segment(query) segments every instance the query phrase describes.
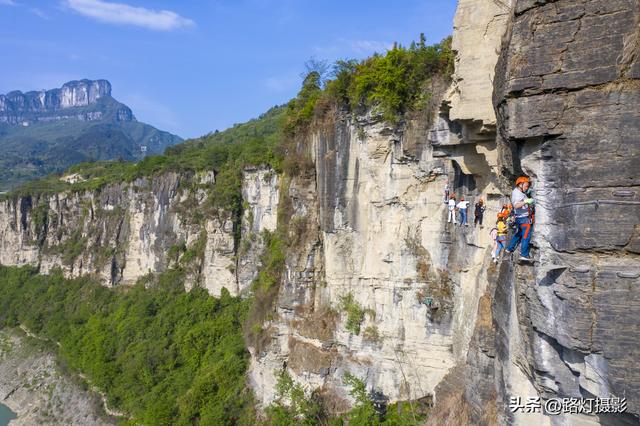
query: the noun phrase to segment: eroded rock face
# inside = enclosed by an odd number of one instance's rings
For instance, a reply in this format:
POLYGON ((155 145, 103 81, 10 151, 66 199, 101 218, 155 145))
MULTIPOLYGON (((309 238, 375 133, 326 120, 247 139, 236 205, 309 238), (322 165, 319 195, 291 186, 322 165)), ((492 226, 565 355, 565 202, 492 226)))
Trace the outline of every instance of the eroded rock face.
MULTIPOLYGON (((93 275, 106 285, 131 285, 147 274, 161 272, 180 264, 187 272, 187 287, 200 283, 213 295, 220 295, 221 289, 225 286, 233 296, 248 285, 259 267, 259 260, 243 265, 241 287, 238 283, 235 231, 232 218, 224 215, 206 215, 207 187, 216 184, 213 172, 194 175, 184 175, 169 173, 150 179, 139 179, 129 184, 113 184, 96 191, 54 194, 49 196, 23 197, 0 202, 0 263, 4 265, 30 265, 38 267, 43 274, 60 267, 67 276, 93 275)), ((254 228, 243 231, 247 239, 260 240, 259 234, 265 229, 273 230, 278 199, 278 177, 267 169, 245 171, 244 178, 248 204, 245 214, 257 217, 254 228)), ((253 255, 257 260, 263 246, 257 245, 253 255)))
POLYGON ((245 203, 242 220, 240 246, 238 250, 237 271, 238 290, 241 294, 246 292, 257 275, 261 265, 260 257, 264 250, 264 232, 275 232, 277 227, 278 209, 280 194, 280 178, 274 171, 267 167, 245 168, 243 179, 243 185, 242 192, 245 203))
MULTIPOLYGON (((25 121, 57 121, 65 119, 77 119, 83 121, 91 121, 103 119, 104 111, 100 110, 81 109, 97 104, 100 99, 108 99, 115 103, 111 96, 111 84, 106 80, 85 80, 67 82, 61 88, 48 90, 25 92, 15 91, 0 95, 0 123, 21 124, 25 121)), ((117 104, 114 118, 119 121, 131 121, 135 119, 131 110, 123 104, 117 104)))
MULTIPOLYGON (((435 393, 443 402, 457 397, 449 384, 460 383, 466 390, 458 400, 469 418, 478 419, 477 424, 637 424, 640 411, 640 377, 636 363, 640 356, 638 317, 640 274, 637 237, 640 220, 640 145, 636 139, 640 126, 640 88, 638 71, 638 39, 640 7, 637 1, 516 1, 496 74, 494 97, 499 129, 499 163, 507 178, 523 173, 534 177, 536 212, 533 253, 537 261, 533 266, 503 262, 499 270, 491 275, 485 298, 490 302, 490 327, 478 318, 466 362, 461 370, 445 379, 435 393), (627 414, 563 414, 555 416, 512 412, 507 407, 511 396, 551 398, 627 398, 627 414)), ((432 425, 450 416, 446 404, 436 404, 432 425)))
POLYGON ((307 238, 294 262, 287 262, 287 277, 278 299, 270 347, 254 353, 251 377, 263 404, 274 398, 275 372, 285 367, 296 380, 320 392, 337 412, 348 406, 348 397, 339 379, 346 370, 365 379, 369 388, 395 400, 435 393, 436 405, 430 423, 463 422, 482 424, 615 424, 636 421, 638 379, 633 360, 638 358, 637 332, 638 286, 638 145, 634 139, 640 125, 637 74, 638 2, 464 2, 459 2, 454 43, 459 54, 453 88, 429 126, 389 127, 369 116, 354 120, 339 116, 312 137, 317 195, 308 195, 299 212, 307 221, 307 238), (514 176, 523 172, 534 178, 537 204, 534 252, 540 262, 531 267, 503 262, 498 269, 489 265, 488 237, 480 232, 447 232, 440 202, 445 175, 457 194, 488 197, 487 221, 492 220, 500 203, 508 199, 514 176), (511 413, 508 406, 510 396, 551 398, 627 396, 630 414, 593 416, 511 413), (422 275, 423 258, 437 280, 446 269, 452 287, 449 315, 436 322, 420 301, 431 277, 422 275), (340 302, 348 294, 367 312, 360 328, 374 327, 380 340, 372 341, 346 328, 348 317, 340 302), (321 336, 307 326, 321 313, 334 313, 320 328, 321 336), (469 49, 490 54, 506 34, 501 57, 471 53, 469 49), (417 143, 408 136, 410 127, 425 128, 417 143), (492 85, 477 80, 484 75, 492 76, 492 85), (493 115, 492 90, 495 96, 497 115, 493 115))
MULTIPOLYGON (((491 103, 492 85, 485 83, 482 68, 494 68, 499 54, 494 51, 491 55, 471 54, 466 50, 457 62, 453 90, 435 82, 431 89, 435 97, 445 101, 440 108, 409 119, 403 125, 391 126, 372 115, 353 118, 338 113, 307 140, 315 160, 314 174, 303 183, 298 178, 292 181, 294 213, 297 234, 303 237, 288 256, 285 277, 276 305, 277 318, 266 324, 272 338, 267 348, 252 348, 251 382, 261 403, 268 404, 275 398, 276 374, 284 368, 309 390, 317 390, 330 411, 345 411, 351 400, 341 378, 348 372, 365 380, 368 388, 391 401, 422 398, 433 394, 435 388, 455 364, 464 362, 477 318, 478 302, 488 283, 490 242, 488 233, 503 196, 500 192, 495 117, 491 103), (447 225, 443 191, 447 179, 452 193, 470 200, 469 219, 473 221, 473 205, 481 196, 486 201, 485 228, 455 228, 447 225), (364 313, 357 333, 349 324, 347 299, 364 313)), ((464 31, 482 32, 488 27, 487 43, 497 46, 506 28, 506 8, 487 3, 479 13, 469 1, 460 6, 453 46, 467 50, 471 38, 464 31)))
POLYGON ((17 91, 11 92, 5 95, 0 95, 0 112, 42 112, 48 110, 54 110, 88 105, 96 102, 100 97, 111 96, 111 84, 105 80, 81 80, 79 81, 72 81, 65 84, 59 89, 55 89, 44 91, 35 91, 24 93, 17 91))
MULTIPOLYGON (((391 401, 421 398, 430 394, 453 365, 465 357, 479 298, 484 290, 486 269, 488 265, 489 228, 447 226, 443 190, 446 180, 450 178, 452 191, 476 202, 481 196, 487 200, 494 187, 487 182, 472 187, 450 158, 434 157, 433 148, 425 139, 431 119, 423 115, 402 126, 392 127, 375 117, 367 116, 354 120, 337 114, 331 125, 316 132, 309 142, 315 162, 314 176, 293 180, 289 195, 294 206, 290 232, 299 237, 287 256, 285 277, 276 302, 277 318, 264 325, 271 330, 271 340, 265 348, 252 348, 251 381, 258 397, 265 406, 274 400, 276 375, 285 365, 289 373, 309 390, 318 390, 331 411, 345 411, 351 400, 341 378, 348 372, 365 380, 369 389, 383 395, 391 401), (348 325, 350 308, 344 306, 346 301, 364 314, 356 329, 348 325)), ((482 156, 471 150, 466 157, 490 167, 482 156)), ((498 209, 498 200, 494 198, 487 202, 491 212, 498 209)))
POLYGON ((531 271, 516 271, 515 289, 527 295, 519 310, 529 321, 530 346, 526 350, 534 384, 544 397, 565 396, 627 397, 629 412, 640 416, 640 370, 634 365, 640 357, 638 318, 640 311, 640 251, 638 237, 640 218, 640 148, 640 87, 638 34, 640 27, 640 6, 637 1, 517 1, 510 39, 503 52, 503 73, 496 86, 497 109, 505 143, 514 153, 512 171, 522 170, 535 178, 537 230, 534 236, 540 263, 531 271))
POLYGON ((476 142, 484 139, 493 140, 496 122, 493 105, 486 101, 492 97, 496 63, 500 52, 501 40, 506 28, 511 12, 511 0, 498 1, 459 0, 454 20, 454 30, 452 48, 456 53, 455 71, 452 84, 447 99, 451 106, 449 116, 451 120, 463 122, 472 128, 465 138, 466 142, 476 142))

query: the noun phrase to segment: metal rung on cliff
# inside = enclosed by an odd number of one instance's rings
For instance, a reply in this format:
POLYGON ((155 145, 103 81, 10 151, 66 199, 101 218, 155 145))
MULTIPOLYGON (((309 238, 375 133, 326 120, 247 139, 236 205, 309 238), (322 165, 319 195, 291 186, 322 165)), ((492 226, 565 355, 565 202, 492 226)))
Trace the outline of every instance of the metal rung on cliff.
POLYGON ((545 274, 552 271, 565 270, 569 268, 569 266, 567 265, 553 264, 549 264, 539 268, 538 269, 541 273, 545 273, 545 274))

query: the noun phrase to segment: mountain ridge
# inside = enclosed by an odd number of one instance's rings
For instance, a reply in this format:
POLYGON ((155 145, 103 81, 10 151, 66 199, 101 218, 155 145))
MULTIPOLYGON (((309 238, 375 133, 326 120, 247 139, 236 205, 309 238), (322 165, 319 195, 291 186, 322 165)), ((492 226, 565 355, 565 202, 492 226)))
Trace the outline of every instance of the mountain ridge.
MULTIPOLYGON (((30 121, 50 121, 59 119, 72 118, 69 114, 73 112, 75 108, 89 108, 89 112, 101 112, 101 107, 107 106, 117 111, 114 117, 117 121, 135 121, 136 119, 129 107, 116 101, 111 96, 112 87, 109 81, 104 79, 96 80, 83 79, 70 81, 55 89, 23 92, 18 90, 12 91, 5 94, 0 94, 0 122, 17 125, 24 125, 30 121), (56 116, 55 113, 66 114, 61 116, 56 116)), ((101 114, 77 115, 80 120, 89 121, 103 118, 101 114)))
POLYGON ((70 166, 79 162, 103 160, 118 160, 137 161, 148 155, 162 153, 166 147, 182 142, 182 138, 138 121, 130 108, 112 97, 112 84, 107 80, 93 80, 84 79, 70 81, 55 89, 23 92, 15 90, 0 95, 0 182, 0 191, 10 190, 31 179, 62 171, 70 166))

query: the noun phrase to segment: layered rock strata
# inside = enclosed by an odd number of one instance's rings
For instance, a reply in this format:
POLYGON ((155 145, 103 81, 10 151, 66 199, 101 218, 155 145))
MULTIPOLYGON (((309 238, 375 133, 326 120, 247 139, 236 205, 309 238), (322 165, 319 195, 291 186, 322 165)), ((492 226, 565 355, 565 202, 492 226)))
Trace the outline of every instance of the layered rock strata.
MULTIPOLYGON (((57 121, 63 119, 75 118, 84 121, 102 120, 104 111, 87 109, 89 107, 95 106, 102 100, 109 100, 116 103, 111 97, 111 84, 106 80, 85 80, 67 82, 59 89, 24 92, 18 91, 13 91, 0 96, 0 123, 21 124, 26 121, 57 121)), ((135 119, 131 110, 123 104, 117 104, 114 118, 120 121, 131 121, 135 119)))
POLYGON ((500 131, 499 160, 507 178, 523 173, 533 176, 536 201, 536 222, 533 242, 536 261, 532 266, 504 262, 493 278, 486 294, 487 313, 483 321, 479 318, 465 365, 448 376, 436 392, 443 404, 437 404, 431 424, 438 424, 454 415, 449 406, 456 401, 459 410, 478 424, 638 424, 640 383, 635 361, 639 358, 638 327, 640 264, 638 253, 640 144, 636 140, 640 124, 640 89, 638 69, 638 34, 640 11, 637 1, 525 1, 515 2, 496 74, 494 97, 500 131), (541 403, 558 398, 626 398, 626 413, 561 413, 556 416, 542 410, 535 414, 509 409, 510 397, 539 397, 541 403))
POLYGON ((268 169, 262 168, 244 171, 243 187, 246 198, 245 218, 241 231, 244 240, 255 240, 252 262, 240 261, 236 255, 238 250, 233 218, 226 215, 206 215, 210 189, 215 179, 212 172, 193 176, 169 173, 149 179, 138 179, 130 183, 113 184, 95 191, 58 193, 51 195, 28 196, 0 201, 0 263, 4 265, 30 265, 38 267, 43 274, 60 267, 67 276, 93 275, 106 285, 131 285, 146 274, 161 272, 180 263, 188 272, 188 285, 200 284, 205 286, 211 294, 218 295, 224 286, 235 296, 247 288, 259 267, 261 232, 274 229, 278 198, 278 177, 268 169))

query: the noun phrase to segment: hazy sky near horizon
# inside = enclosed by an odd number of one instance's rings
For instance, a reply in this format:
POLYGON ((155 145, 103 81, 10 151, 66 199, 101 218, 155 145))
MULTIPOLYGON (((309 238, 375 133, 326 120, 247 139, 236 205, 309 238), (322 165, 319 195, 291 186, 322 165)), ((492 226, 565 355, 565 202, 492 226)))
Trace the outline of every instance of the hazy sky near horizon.
POLYGON ((0 0, 0 93, 57 88, 67 81, 85 78, 110 80, 114 97, 132 108, 137 119, 186 138, 199 136, 215 129, 221 130, 259 115, 272 106, 284 103, 297 94, 305 61, 312 57, 332 62, 338 59, 363 58, 384 50, 395 42, 407 45, 423 31, 429 43, 437 42, 451 33, 456 0, 345 1, 245 0, 177 1, 160 0, 0 0))

